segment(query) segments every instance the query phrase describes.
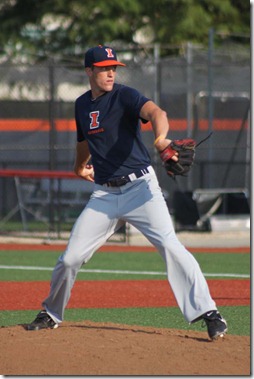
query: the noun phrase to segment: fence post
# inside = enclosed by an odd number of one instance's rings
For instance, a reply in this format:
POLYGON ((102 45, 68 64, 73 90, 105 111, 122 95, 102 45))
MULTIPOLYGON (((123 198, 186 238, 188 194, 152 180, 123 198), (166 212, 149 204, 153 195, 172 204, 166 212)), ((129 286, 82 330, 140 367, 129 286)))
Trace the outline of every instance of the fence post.
MULTIPOLYGON (((209 133, 211 133, 213 129, 213 66, 213 55, 214 33, 214 29, 210 27, 209 32, 209 37, 208 58, 208 127, 209 133)), ((212 141, 210 138, 208 142, 209 144, 209 148, 208 152, 209 162, 213 161, 212 160, 212 141)), ((208 186, 210 189, 211 185, 211 169, 210 167, 208 174, 208 186)))
MULTIPOLYGON (((190 138, 192 137, 193 115, 193 93, 192 95, 193 87, 192 63, 193 61, 193 53, 192 48, 193 50, 192 43, 188 41, 187 46, 187 102, 186 106, 187 110, 187 137, 190 138)), ((192 180, 193 176, 192 171, 188 177, 188 179, 187 186, 189 191, 191 191, 193 186, 192 180)))
MULTIPOLYGON (((49 108, 49 123, 50 127, 49 134, 49 170, 53 170, 56 169, 56 156, 55 151, 56 141, 55 118, 55 71, 54 62, 53 58, 50 58, 49 63, 49 104, 48 102, 49 108)), ((49 207, 49 233, 55 231, 54 208, 54 179, 49 179, 49 200, 50 198, 49 207)))
POLYGON ((154 46, 154 55, 155 73, 155 86, 154 97, 154 101, 159 107, 160 105, 161 85, 161 76, 160 57, 160 44, 158 43, 157 42, 154 46))

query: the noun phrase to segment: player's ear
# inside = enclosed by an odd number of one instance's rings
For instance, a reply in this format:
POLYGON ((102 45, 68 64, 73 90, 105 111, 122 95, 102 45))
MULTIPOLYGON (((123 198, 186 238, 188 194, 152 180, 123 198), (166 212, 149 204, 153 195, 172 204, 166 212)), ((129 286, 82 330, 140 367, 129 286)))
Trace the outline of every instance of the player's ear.
POLYGON ((86 67, 85 70, 86 74, 90 77, 92 74, 92 68, 90 67, 86 67))

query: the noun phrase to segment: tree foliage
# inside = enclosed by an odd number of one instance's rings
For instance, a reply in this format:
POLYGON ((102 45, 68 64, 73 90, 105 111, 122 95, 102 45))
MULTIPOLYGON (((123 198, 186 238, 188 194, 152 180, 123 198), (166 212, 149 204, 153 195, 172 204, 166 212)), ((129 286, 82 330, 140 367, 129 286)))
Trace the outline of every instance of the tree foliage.
MULTIPOLYGON (((19 55, 39 57, 57 56, 64 57, 80 55, 89 46, 100 44, 110 44, 122 49, 139 43, 138 32, 143 36, 143 41, 172 45, 182 45, 185 41, 207 45, 209 28, 213 28, 223 36, 232 35, 238 36, 250 34, 250 3, 245 0, 128 0, 39 0, 1 0, 0 5, 0 41, 2 48, 2 53, 10 57, 19 55)), ((242 38, 241 42, 247 41, 242 38)))

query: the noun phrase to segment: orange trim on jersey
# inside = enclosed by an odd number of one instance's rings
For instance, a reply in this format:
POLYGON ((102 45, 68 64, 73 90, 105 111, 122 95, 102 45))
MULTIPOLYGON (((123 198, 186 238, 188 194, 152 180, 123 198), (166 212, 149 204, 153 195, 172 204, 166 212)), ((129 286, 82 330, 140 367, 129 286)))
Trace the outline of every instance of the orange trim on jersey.
MULTIPOLYGON (((0 131, 7 132, 12 132, 16 131, 21 132, 48 132, 50 129, 50 124, 48 119, 0 119, 0 131)), ((242 119, 213 119, 213 130, 239 130, 242 126, 242 119)), ((61 132, 76 132, 76 126, 75 119, 56 119, 54 122, 55 130, 61 132)), ((169 126, 171 131, 183 131, 187 130, 187 119, 169 119, 169 126)), ((199 122, 199 130, 208 130, 209 126, 209 121, 206 119, 200 119, 199 122)), ((143 131, 151 131, 152 127, 150 122, 145 124, 141 122, 141 127, 143 131)), ((247 120, 244 125, 246 129, 248 125, 247 120)))

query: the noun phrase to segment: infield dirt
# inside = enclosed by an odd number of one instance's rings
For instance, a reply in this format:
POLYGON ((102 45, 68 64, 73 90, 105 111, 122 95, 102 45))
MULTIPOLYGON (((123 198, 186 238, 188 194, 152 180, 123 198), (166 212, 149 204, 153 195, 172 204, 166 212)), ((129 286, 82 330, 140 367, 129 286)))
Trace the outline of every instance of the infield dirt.
POLYGON ((56 330, 27 331, 22 325, 0 329, 0 345, 1 357, 0 364, 1 374, 14 376, 39 375, 79 375, 83 376, 94 375, 104 376, 117 375, 157 375, 220 375, 250 375, 250 338, 246 336, 236 336, 228 335, 224 338, 213 342, 208 340, 206 332, 187 331, 146 327, 122 325, 107 323, 96 323, 88 321, 74 323, 65 322, 56 330))

